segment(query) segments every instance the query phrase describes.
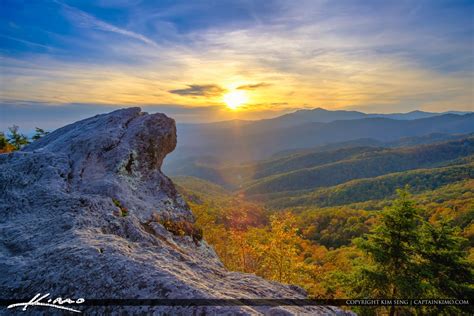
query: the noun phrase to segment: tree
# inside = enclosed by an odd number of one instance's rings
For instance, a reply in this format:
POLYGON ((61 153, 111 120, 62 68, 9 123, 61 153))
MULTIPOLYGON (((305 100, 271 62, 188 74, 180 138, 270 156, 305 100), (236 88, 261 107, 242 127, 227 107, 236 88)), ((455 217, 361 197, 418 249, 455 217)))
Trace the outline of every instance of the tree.
POLYGON ((263 256, 262 263, 260 267, 265 277, 271 279, 286 283, 293 283, 296 277, 297 271, 301 269, 301 264, 303 261, 299 256, 302 250, 303 240, 299 235, 295 217, 291 212, 287 212, 280 214, 270 216, 270 234, 267 243, 262 245, 259 251, 263 256))
MULTIPOLYGON (((423 247, 419 249, 421 256, 425 263, 421 265, 421 273, 424 275, 427 285, 426 291, 429 297, 445 298, 468 299, 474 297, 474 288, 471 286, 474 284, 473 265, 467 259, 468 252, 466 252, 468 240, 460 236, 460 229, 452 226, 450 221, 444 219, 435 224, 424 223, 422 231, 422 239, 423 247)), ((450 307, 449 314, 459 314, 460 310, 456 307, 450 307)), ((440 310, 438 310, 436 314, 440 314, 440 310)), ((436 311, 430 311, 432 314, 436 311)))
POLYGON ((16 150, 20 149, 25 145, 29 143, 28 138, 24 135, 20 133, 19 132, 19 127, 15 125, 11 127, 9 127, 10 134, 8 136, 8 140, 11 145, 13 145, 16 150))
MULTIPOLYGON (((354 295, 363 298, 421 299, 442 298, 462 299, 472 297, 473 293, 473 266, 467 259, 466 244, 467 240, 459 236, 460 231, 455 229, 446 220, 436 224, 431 224, 423 219, 406 190, 398 190, 399 197, 392 206, 382 214, 379 224, 364 238, 355 239, 355 244, 366 253, 366 261, 358 269, 353 278, 351 286, 354 295)), ((459 314, 460 310, 456 306, 437 310, 435 314, 459 314)), ((399 310, 406 310, 410 307, 400 307, 390 306, 388 315, 394 315, 399 310)), ((426 307, 422 310, 430 314, 435 312, 432 308, 426 307)), ((369 314, 370 308, 363 312, 369 314)))
MULTIPOLYGON (((419 298, 422 291, 422 281, 421 276, 418 272, 418 251, 421 247, 418 229, 421 223, 421 218, 418 213, 406 190, 397 190, 399 196, 390 209, 385 210, 380 220, 380 224, 373 229, 365 238, 356 239, 355 244, 367 254, 368 265, 360 267, 356 275, 354 290, 359 296, 366 298, 419 298)), ((395 306, 390 306, 389 315, 394 315, 396 310, 395 306)))
POLYGON ((8 143, 8 141, 3 132, 0 132, 0 150, 2 150, 6 148, 8 143))
POLYGON ((3 132, 0 132, 0 153, 7 153, 15 150, 14 146, 8 142, 8 140, 3 132))
POLYGON ((32 138, 33 140, 37 140, 47 135, 48 134, 50 133, 40 128, 36 127, 35 128, 35 133, 33 137, 32 138))

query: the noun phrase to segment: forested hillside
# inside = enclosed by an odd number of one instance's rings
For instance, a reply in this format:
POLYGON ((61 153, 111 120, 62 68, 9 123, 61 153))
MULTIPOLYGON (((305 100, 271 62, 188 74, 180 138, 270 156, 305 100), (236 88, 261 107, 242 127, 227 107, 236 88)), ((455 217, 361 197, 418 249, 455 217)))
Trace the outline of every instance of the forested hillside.
POLYGON ((298 191, 264 194, 252 196, 252 199, 261 201, 274 208, 282 208, 305 205, 324 206, 332 206, 374 200, 386 199, 393 197, 397 188, 409 186, 412 192, 418 193, 428 190, 433 190, 445 185, 468 179, 474 179, 474 163, 470 163, 453 166, 429 169, 420 169, 402 172, 393 173, 372 178, 353 180, 338 185, 316 189, 312 192, 304 191, 298 191))
MULTIPOLYGON (((320 163, 317 158, 308 154, 289 160, 284 167, 290 166, 296 170, 285 173, 277 171, 275 175, 259 180, 247 186, 244 191, 246 195, 300 190, 337 185, 354 179, 369 178, 385 174, 414 169, 434 167, 451 160, 470 155, 474 153, 474 137, 468 139, 434 145, 429 145, 405 148, 374 150, 370 148, 362 152, 356 152, 349 157, 338 158, 338 150, 332 157, 336 159, 327 163, 320 163), (307 166, 314 162, 312 168, 307 166), (299 168, 300 164, 304 166, 299 168)), ((316 156, 321 157, 322 153, 316 156)))
POLYGON ((273 158, 279 158, 297 154, 313 153, 345 148, 371 146, 372 147, 379 147, 392 148, 431 144, 454 140, 458 140, 474 136, 474 133, 462 134, 436 133, 430 133, 430 134, 419 136, 404 137, 391 141, 381 141, 371 138, 364 138, 341 142, 331 143, 310 148, 304 148, 282 151, 275 154, 270 157, 270 161, 273 158))
MULTIPOLYGON (((223 262, 229 269, 251 273, 282 282, 301 285, 308 290, 311 296, 322 298, 344 298, 357 293, 360 284, 354 283, 360 270, 369 266, 370 260, 358 244, 358 238, 373 234, 383 223, 385 214, 397 207, 396 195, 393 191, 388 198, 375 201, 369 196, 362 202, 329 207, 321 207, 313 205, 301 205, 297 207, 276 210, 267 204, 249 203, 242 196, 238 196, 219 190, 217 199, 208 194, 205 187, 215 191, 214 185, 201 180, 180 177, 177 181, 181 191, 186 197, 197 219, 197 224, 203 228, 205 239, 213 246, 223 262), (195 196, 189 199, 193 187, 195 196)), ((457 261, 450 266, 463 271, 465 279, 456 281, 456 287, 462 287, 465 296, 474 289, 468 285, 473 275, 469 274, 474 258, 474 180, 468 179, 444 185, 435 190, 427 189, 409 198, 411 210, 420 216, 420 231, 427 229, 447 229, 445 238, 455 238, 455 243, 451 244, 449 251, 455 251, 451 258, 457 261), (451 233, 449 227, 456 227, 451 233)), ((461 314, 464 310, 453 308, 448 313, 461 314)), ((420 284, 428 285, 431 279, 419 279, 420 284)), ((418 297, 430 297, 432 292, 420 293, 418 297)), ((430 242, 420 238, 419 243, 430 242)), ((435 285, 430 285, 435 292, 435 285)))
MULTIPOLYGON (((431 144, 392 147, 370 146, 354 146, 346 143, 346 147, 336 148, 331 146, 281 155, 265 160, 237 165, 227 164, 221 164, 211 157, 191 158, 179 161, 179 166, 174 165, 174 175, 183 175, 192 176, 207 180, 232 190, 239 190, 247 196, 267 194, 274 194, 280 192, 310 190, 320 187, 334 186, 351 180, 375 177, 392 173, 423 168, 436 168, 474 154, 474 137, 470 136, 459 137, 454 140, 431 144)), ((400 144, 415 141, 403 139, 396 142, 400 144)))
MULTIPOLYGON (((190 159, 186 168, 203 179, 182 176, 173 178, 189 203, 204 233, 204 238, 213 246, 228 269, 258 274, 266 278, 305 287, 313 297, 338 298, 361 295, 377 281, 362 272, 369 268, 377 269, 387 284, 404 281, 389 278, 388 266, 391 259, 377 266, 372 250, 379 246, 376 236, 390 240, 387 231, 393 229, 389 218, 394 217, 407 227, 406 235, 420 251, 406 262, 420 270, 426 269, 426 275, 408 269, 405 273, 413 273, 414 289, 400 287, 398 291, 419 297, 453 297, 453 292, 445 291, 432 282, 436 278, 443 279, 449 274, 458 297, 471 294, 474 289, 464 281, 472 279, 474 255, 474 136, 436 134, 424 137, 406 138, 387 143, 363 140, 283 152, 266 160, 238 165, 226 164, 204 159, 190 159), (437 261, 441 252, 451 259, 449 266, 465 276, 459 278, 437 261)), ((452 307, 447 313, 459 314, 466 311, 452 307)), ((367 296, 376 297, 381 285, 367 296)), ((435 312, 426 307, 425 313, 435 312)), ((358 310, 364 314, 368 310, 358 310)))

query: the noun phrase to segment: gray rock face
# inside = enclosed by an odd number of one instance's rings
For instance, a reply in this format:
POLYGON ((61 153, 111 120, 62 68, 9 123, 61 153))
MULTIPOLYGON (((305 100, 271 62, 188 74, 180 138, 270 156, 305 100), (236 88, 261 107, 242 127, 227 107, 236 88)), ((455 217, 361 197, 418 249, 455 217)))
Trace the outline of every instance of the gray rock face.
MULTIPOLYGON (((143 298, 147 299, 170 298, 305 298, 304 292, 297 288, 267 281, 253 275, 226 271, 211 247, 197 238, 173 233, 163 226, 163 219, 184 225, 186 229, 192 229, 193 217, 187 205, 176 191, 172 183, 160 170, 164 157, 176 147, 176 131, 174 121, 162 114, 149 115, 136 108, 129 108, 83 120, 61 128, 17 152, 0 155, 0 298, 31 298, 38 293, 51 293, 52 297, 103 299, 143 298)), ((344 311, 331 307, 248 307, 244 306, 180 307, 152 306, 78 306, 86 314, 122 313, 173 314, 266 314, 283 315, 300 313, 305 314, 343 315, 344 311)), ((29 306, 29 312, 50 314, 58 310, 29 306)), ((8 311, 3 307, 0 313, 8 311)))

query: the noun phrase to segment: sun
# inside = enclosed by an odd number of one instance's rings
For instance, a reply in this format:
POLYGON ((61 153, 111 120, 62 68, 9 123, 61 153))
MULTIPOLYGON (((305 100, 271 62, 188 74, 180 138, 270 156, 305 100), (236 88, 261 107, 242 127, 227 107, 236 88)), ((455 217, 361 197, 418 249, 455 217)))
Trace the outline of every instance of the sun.
POLYGON ((235 110, 239 107, 247 102, 248 98, 246 92, 244 91, 238 90, 240 91, 233 91, 228 93, 223 96, 223 100, 226 104, 229 109, 235 110))

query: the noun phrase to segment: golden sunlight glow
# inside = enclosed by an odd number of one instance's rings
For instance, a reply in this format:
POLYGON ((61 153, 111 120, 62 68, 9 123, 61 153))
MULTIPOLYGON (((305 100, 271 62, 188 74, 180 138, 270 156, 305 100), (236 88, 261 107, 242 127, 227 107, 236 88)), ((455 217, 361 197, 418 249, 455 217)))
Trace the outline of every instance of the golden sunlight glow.
POLYGON ((228 93, 223 96, 223 100, 226 104, 229 109, 235 110, 242 105, 247 102, 248 98, 246 92, 242 90, 237 90, 239 91, 233 91, 228 93))

